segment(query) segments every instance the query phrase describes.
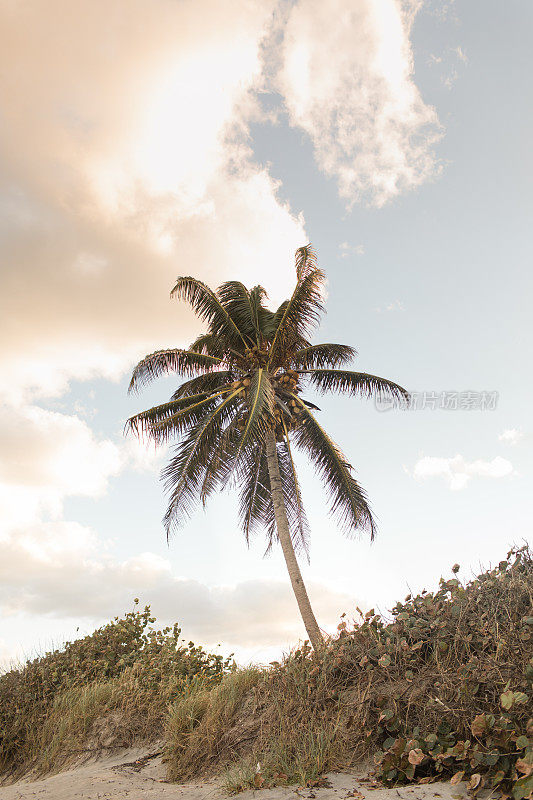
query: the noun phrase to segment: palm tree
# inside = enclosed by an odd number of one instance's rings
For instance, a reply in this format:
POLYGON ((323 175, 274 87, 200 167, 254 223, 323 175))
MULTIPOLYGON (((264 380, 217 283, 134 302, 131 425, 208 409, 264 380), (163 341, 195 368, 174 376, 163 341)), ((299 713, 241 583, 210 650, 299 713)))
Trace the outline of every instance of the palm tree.
POLYGON ((358 355, 352 347, 340 344, 311 344, 309 337, 324 310, 322 289, 326 275, 318 268, 312 245, 297 249, 295 261, 297 280, 292 296, 273 313, 264 306, 266 291, 259 285, 249 290, 239 281, 227 281, 216 292, 194 277, 179 277, 170 295, 188 303, 208 329, 186 349, 161 350, 145 357, 133 370, 129 391, 136 391, 158 377, 172 372, 186 379, 167 402, 131 417, 127 424, 131 430, 160 444, 175 436, 179 439, 171 459, 162 474, 170 498, 164 521, 168 538, 187 519, 198 500, 205 504, 210 494, 232 479, 240 494, 240 517, 246 542, 257 528, 266 531, 268 551, 277 540, 281 545, 294 592, 311 645, 317 650, 324 642, 310 603, 295 554, 308 554, 309 530, 293 456, 293 445, 310 457, 328 492, 332 511, 347 534, 362 529, 374 536, 375 525, 365 493, 354 477, 352 467, 316 418, 318 407, 300 394, 306 385, 322 393, 407 398, 407 392, 394 382, 372 375, 338 368, 358 355))

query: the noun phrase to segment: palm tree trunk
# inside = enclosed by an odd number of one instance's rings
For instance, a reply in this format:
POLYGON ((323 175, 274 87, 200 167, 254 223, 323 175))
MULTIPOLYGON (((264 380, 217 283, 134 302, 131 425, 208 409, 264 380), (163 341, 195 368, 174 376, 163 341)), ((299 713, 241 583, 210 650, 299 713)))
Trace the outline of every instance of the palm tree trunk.
POLYGON ((269 431, 266 436, 266 451, 272 498, 273 502, 276 525, 278 534, 292 586, 307 634, 314 650, 318 650, 324 645, 324 641, 312 609, 296 557, 291 539, 278 462, 275 436, 273 431, 269 431))

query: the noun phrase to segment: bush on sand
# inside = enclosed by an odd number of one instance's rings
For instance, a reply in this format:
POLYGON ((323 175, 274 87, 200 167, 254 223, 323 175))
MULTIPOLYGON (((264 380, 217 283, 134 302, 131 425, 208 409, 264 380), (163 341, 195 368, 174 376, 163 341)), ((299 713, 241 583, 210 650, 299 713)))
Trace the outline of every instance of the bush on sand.
POLYGON ((165 739, 164 754, 170 780, 182 781, 226 770, 225 785, 228 792, 279 784, 316 782, 327 771, 349 768, 373 758, 375 781, 386 785, 439 780, 466 781, 473 796, 483 788, 520 800, 533 797, 533 556, 527 547, 510 551, 506 560, 462 586, 456 576, 441 581, 436 593, 424 592, 395 605, 387 621, 371 610, 352 623, 342 620, 337 633, 318 653, 305 644, 268 668, 236 669, 231 660, 210 654, 191 643, 181 646, 179 627, 154 631, 149 608, 129 613, 92 634, 0 677, 0 769, 14 777, 33 767, 41 771, 60 768, 76 753, 165 739))
POLYGON ((161 737, 169 704, 197 680, 205 686, 215 685, 233 665, 232 660, 205 651, 191 642, 184 646, 180 641, 181 629, 176 625, 159 630, 153 628, 154 618, 147 606, 144 611, 134 610, 104 626, 93 633, 33 660, 0 676, 0 772, 16 777, 31 768, 41 772, 59 768, 80 753, 109 747, 128 746, 136 742, 148 742, 161 737))
POLYGON ((201 711, 187 715, 179 699, 169 717, 167 754, 170 776, 179 781, 224 765, 231 767, 226 780, 229 790, 287 782, 304 783, 315 780, 325 771, 346 768, 374 756, 376 779, 388 785, 415 781, 429 782, 440 779, 467 780, 473 794, 485 787, 513 794, 515 800, 530 797, 533 789, 533 721, 532 717, 533 644, 533 558, 527 547, 510 552, 507 559, 463 586, 455 577, 441 581, 436 593, 423 592, 396 605, 388 622, 371 610, 352 626, 342 621, 337 635, 318 654, 305 645, 268 670, 241 683, 239 703, 233 698, 229 717, 216 713, 225 681, 238 685, 234 674, 201 699, 201 711), (208 730, 209 745, 203 745, 208 730), (179 721, 187 716, 188 726, 179 721))

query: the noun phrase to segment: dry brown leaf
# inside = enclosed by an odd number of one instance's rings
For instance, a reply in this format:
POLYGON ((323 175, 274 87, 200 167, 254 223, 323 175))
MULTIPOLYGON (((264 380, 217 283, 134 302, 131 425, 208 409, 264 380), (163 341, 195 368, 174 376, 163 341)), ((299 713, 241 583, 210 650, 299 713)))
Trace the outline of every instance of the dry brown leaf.
POLYGON ((463 779, 465 773, 464 770, 455 773, 450 780, 450 783, 453 785, 460 783, 463 779))
POLYGON ((478 737, 482 735, 486 730, 487 723, 486 722, 486 718, 484 714, 480 714, 475 716, 471 724, 471 729, 474 736, 478 737))
POLYGON ((408 757, 409 763, 415 766, 421 764, 425 757, 425 755, 419 747, 414 749, 410 750, 408 757))
POLYGON ((482 779, 481 775, 478 773, 474 773, 471 777, 468 783, 468 789, 470 790, 474 790, 478 788, 480 786, 482 779))
POLYGON ((527 777, 533 772, 533 764, 529 762, 522 758, 516 760, 516 769, 527 777))

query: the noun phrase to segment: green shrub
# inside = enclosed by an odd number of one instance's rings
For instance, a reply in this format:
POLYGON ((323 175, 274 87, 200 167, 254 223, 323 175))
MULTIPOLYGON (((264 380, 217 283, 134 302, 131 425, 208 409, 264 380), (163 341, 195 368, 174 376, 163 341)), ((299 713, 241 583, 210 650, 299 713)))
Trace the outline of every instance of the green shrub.
POLYGON ((231 660, 210 654, 193 644, 181 645, 179 627, 154 630, 149 608, 129 613, 90 635, 0 677, 0 765, 17 775, 31 765, 43 770, 60 767, 71 753, 89 748, 126 745, 166 735, 165 756, 171 780, 184 780, 226 768, 225 787, 230 792, 289 783, 316 783, 324 772, 349 767, 374 755, 375 781, 389 786, 415 781, 428 783, 437 779, 466 780, 473 795, 484 787, 517 800, 533 797, 533 658, 533 558, 528 548, 510 551, 506 560, 462 586, 455 576, 441 581, 436 593, 423 592, 396 605, 387 621, 372 610, 350 625, 345 618, 322 650, 314 653, 307 643, 269 667, 236 670, 231 660))
POLYGON ((88 721, 112 711, 118 711, 128 720, 131 741, 137 738, 149 739, 161 735, 168 707, 186 688, 192 680, 201 677, 206 684, 215 683, 232 667, 232 660, 207 652, 190 642, 186 645, 180 644, 181 629, 176 625, 159 630, 151 626, 156 621, 147 606, 144 611, 134 610, 102 627, 84 638, 67 643, 63 648, 50 652, 0 676, 0 771, 16 773, 31 766, 46 768, 58 761, 62 745, 68 738, 70 750, 78 746, 89 730, 88 721), (83 712, 91 698, 92 717, 83 712))
MULTIPOLYGON (((396 605, 389 621, 370 611, 351 626, 343 619, 336 636, 318 653, 305 644, 264 672, 232 708, 232 719, 226 719, 216 728, 225 745, 205 750, 195 733, 185 751, 182 740, 168 742, 173 778, 192 777, 216 766, 230 767, 225 782, 229 791, 281 783, 316 781, 324 771, 349 767, 375 754, 375 779, 388 785, 419 780, 427 782, 441 778, 466 778, 473 793, 483 786, 497 788, 519 800, 530 796, 532 776, 532 708, 533 645, 533 560, 527 547, 509 552, 507 560, 462 586, 455 576, 441 582, 436 593, 423 592, 396 605)), ((202 696, 202 720, 217 718, 210 707, 220 687, 202 696)))

